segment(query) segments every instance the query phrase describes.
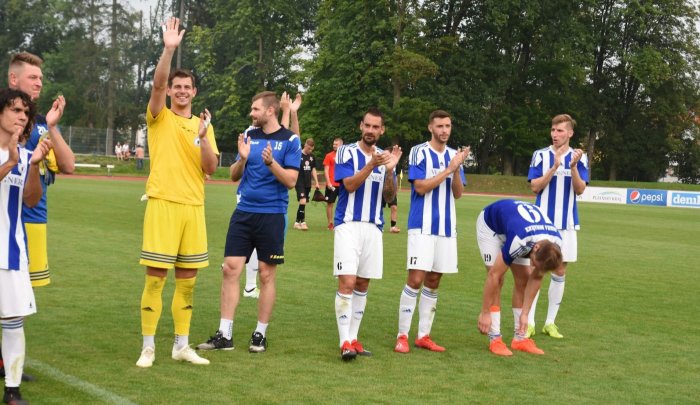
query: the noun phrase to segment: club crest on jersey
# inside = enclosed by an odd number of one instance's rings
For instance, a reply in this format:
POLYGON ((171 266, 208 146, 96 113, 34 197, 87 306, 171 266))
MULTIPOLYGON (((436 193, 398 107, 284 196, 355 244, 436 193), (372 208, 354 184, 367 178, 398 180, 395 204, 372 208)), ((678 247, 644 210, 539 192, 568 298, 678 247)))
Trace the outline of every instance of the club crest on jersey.
POLYGON ((194 145, 197 147, 201 146, 200 145, 200 141, 201 143, 199 136, 196 136, 194 139, 194 145))

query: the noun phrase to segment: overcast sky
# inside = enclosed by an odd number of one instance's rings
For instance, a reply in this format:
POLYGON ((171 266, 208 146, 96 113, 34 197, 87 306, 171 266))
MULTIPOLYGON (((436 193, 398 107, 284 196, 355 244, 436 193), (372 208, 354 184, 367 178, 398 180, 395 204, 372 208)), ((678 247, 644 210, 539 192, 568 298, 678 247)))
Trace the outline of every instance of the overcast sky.
POLYGON ((127 0, 127 3, 131 5, 134 9, 143 11, 146 18, 149 14, 149 8, 154 9, 157 3, 157 0, 127 0))

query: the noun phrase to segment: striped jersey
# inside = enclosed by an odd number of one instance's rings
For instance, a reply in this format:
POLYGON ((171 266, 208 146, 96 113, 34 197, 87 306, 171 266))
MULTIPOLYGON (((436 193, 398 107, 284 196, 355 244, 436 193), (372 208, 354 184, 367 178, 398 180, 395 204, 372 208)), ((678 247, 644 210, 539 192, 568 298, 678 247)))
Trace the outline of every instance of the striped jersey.
MULTIPOLYGON (((454 180, 454 173, 450 174, 439 186, 423 195, 417 193, 413 184, 415 180, 423 180, 432 178, 444 171, 457 151, 447 146, 443 152, 437 152, 430 146, 429 141, 412 147, 409 157, 408 178, 411 183, 411 203, 408 218, 408 229, 420 229, 422 234, 451 237, 456 237, 456 218, 455 201, 452 191, 452 185, 454 180)), ((461 183, 466 183, 463 169, 461 166, 459 172, 461 183)))
POLYGON ((508 266, 517 258, 528 256, 534 245, 541 240, 547 240, 561 246, 562 242, 560 233, 541 209, 537 206, 526 202, 504 199, 495 202, 484 208, 484 220, 489 228, 504 241, 502 251, 504 261, 508 266))
MULTIPOLYGON (((563 230, 580 229, 579 222, 576 197, 572 183, 570 164, 574 149, 570 148, 568 152, 562 157, 562 162, 548 185, 538 193, 536 203, 545 212, 557 228, 563 230)), ((553 166, 555 158, 554 151, 551 146, 534 152, 528 174, 528 181, 541 177, 553 166)), ((577 165, 578 172, 582 180, 588 184, 589 178, 587 157, 584 153, 577 165)))
MULTIPOLYGON (((288 189, 279 181, 265 164, 262 157, 262 152, 270 143, 274 160, 285 169, 299 170, 301 155, 301 147, 299 136, 284 127, 270 134, 266 134, 260 127, 249 127, 244 133, 250 146, 250 150, 237 191, 239 201, 236 209, 251 213, 278 214, 286 214, 288 205, 288 189)), ((236 160, 240 160, 240 154, 236 160)))
MULTIPOLYGON (((28 262, 24 225, 22 221, 22 207, 24 187, 29 169, 29 162, 31 158, 31 152, 25 148, 19 146, 19 162, 0 182, 0 270, 27 270, 28 262)), ((0 149, 0 165, 9 159, 9 151, 0 149)))
MULTIPOLYGON (((386 167, 382 165, 375 167, 372 172, 358 189, 353 192, 348 192, 343 182, 344 178, 351 177, 361 170, 371 160, 372 156, 363 152, 359 146, 359 142, 341 146, 336 153, 335 179, 340 185, 334 221, 335 226, 349 222, 367 222, 376 224, 379 229, 383 230, 383 223, 382 197, 386 167)), ((381 148, 376 148, 376 153, 382 153, 381 148)))

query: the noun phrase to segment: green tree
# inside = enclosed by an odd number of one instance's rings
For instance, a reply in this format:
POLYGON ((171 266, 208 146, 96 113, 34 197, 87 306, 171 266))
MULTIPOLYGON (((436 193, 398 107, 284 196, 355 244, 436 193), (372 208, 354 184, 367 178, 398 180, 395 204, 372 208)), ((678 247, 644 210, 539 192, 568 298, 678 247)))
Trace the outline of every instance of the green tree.
MULTIPOLYGON (((318 13, 318 29, 315 36, 318 45, 309 68, 311 78, 306 98, 306 106, 302 118, 302 131, 307 131, 328 148, 335 137, 341 137, 347 142, 354 141, 359 134, 358 127, 362 114, 368 107, 377 106, 386 110, 392 98, 391 75, 387 63, 394 48, 393 33, 387 1, 361 1, 353 2, 334 0, 327 0, 322 3, 318 13)), ((391 136, 391 128, 387 135, 391 136)))
POLYGON ((237 134, 250 125, 250 99, 257 93, 264 90, 297 92, 302 82, 296 72, 299 68, 301 47, 307 43, 314 28, 313 18, 318 5, 317 0, 275 1, 247 0, 207 0, 207 7, 199 7, 189 12, 190 33, 186 34, 186 49, 191 53, 182 62, 191 56, 191 64, 199 78, 199 95, 196 100, 195 108, 207 107, 213 112, 220 149, 234 149, 237 134))

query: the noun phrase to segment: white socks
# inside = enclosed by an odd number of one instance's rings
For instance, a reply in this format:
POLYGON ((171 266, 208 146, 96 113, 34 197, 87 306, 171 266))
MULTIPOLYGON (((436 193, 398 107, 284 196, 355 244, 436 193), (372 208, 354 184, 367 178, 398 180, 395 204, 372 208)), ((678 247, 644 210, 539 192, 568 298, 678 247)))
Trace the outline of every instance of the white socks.
POLYGON ((419 305, 419 328, 417 338, 420 339, 425 336, 430 334, 435 314, 437 299, 437 289, 431 289, 423 286, 419 305))
POLYGON ((349 341, 349 336, 350 320, 352 316, 352 295, 348 295, 337 292, 336 294, 335 303, 336 319, 339 333, 340 345, 341 347, 344 341, 349 341))
POLYGON ((246 265, 246 275, 245 290, 250 291, 257 288, 257 276, 259 265, 257 253, 257 250, 253 250, 253 253, 252 253, 248 263, 246 265))
POLYGON ((354 290, 352 297, 352 317, 350 323, 349 332, 349 336, 350 341, 357 340, 357 338, 360 326, 365 310, 367 299, 367 292, 361 292, 354 290))
POLYGON ((219 331, 221 331, 225 339, 232 339, 233 320, 224 319, 220 319, 220 322, 219 331))
POLYGON ((23 317, 17 318, 7 319, 0 322, 2 326, 2 356, 4 361, 5 371, 5 387, 19 387, 21 380, 25 358, 25 336, 23 326, 23 317))
POLYGON ((500 327, 501 315, 499 306, 494 305, 490 307, 491 322, 491 326, 488 332, 489 339, 492 341, 500 337, 501 336, 500 327))
POLYGON ((416 306, 419 290, 413 289, 407 285, 405 285, 400 297, 399 317, 398 326, 398 336, 403 335, 407 336, 410 330, 413 315, 416 306))
POLYGON ((265 335, 266 337, 266 330, 268 326, 268 323, 263 323, 259 321, 258 320, 255 332, 258 332, 262 334, 264 338, 265 335))
MULTIPOLYGON (((565 276, 558 276, 554 274, 551 274, 551 279, 548 291, 548 310, 545 325, 554 324, 556 319, 561 302, 563 298, 565 286, 565 276)), ((528 323, 531 327, 535 325, 535 312, 540 292, 539 290, 532 304, 528 317, 528 323)))
POLYGON ((551 324, 555 323, 556 316, 557 316, 560 304, 563 298, 564 291, 565 287, 565 276, 559 276, 552 274, 548 294, 548 311, 546 320, 545 325, 551 324))

